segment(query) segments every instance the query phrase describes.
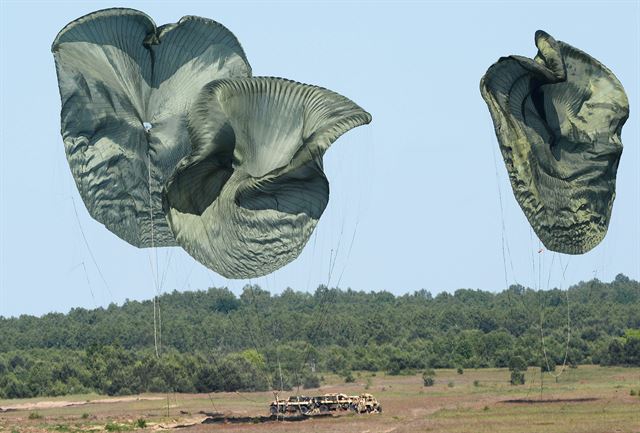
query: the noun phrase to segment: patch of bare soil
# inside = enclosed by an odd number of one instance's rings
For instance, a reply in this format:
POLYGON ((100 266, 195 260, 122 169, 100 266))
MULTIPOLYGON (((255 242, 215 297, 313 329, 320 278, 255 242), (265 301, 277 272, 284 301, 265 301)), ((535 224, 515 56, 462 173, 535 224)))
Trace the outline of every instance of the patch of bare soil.
POLYGON ((164 397, 120 397, 118 398, 114 398, 79 401, 42 401, 31 403, 26 403, 10 406, 0 407, 0 412, 8 412, 22 410, 37 410, 78 406, 93 404, 99 404, 118 403, 145 400, 162 400, 164 397))

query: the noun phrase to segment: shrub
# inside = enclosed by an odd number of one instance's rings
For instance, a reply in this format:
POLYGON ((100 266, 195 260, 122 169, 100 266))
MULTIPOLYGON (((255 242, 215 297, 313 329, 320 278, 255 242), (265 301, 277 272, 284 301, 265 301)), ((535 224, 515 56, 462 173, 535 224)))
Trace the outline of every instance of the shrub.
POLYGON ((431 376, 427 375, 423 375, 423 383, 425 387, 430 387, 434 385, 435 383, 435 379, 431 376))
POLYGON ((28 419, 33 420, 38 419, 42 419, 43 417, 42 415, 37 412, 31 412, 28 417, 28 419))
POLYGON ((511 371, 510 382, 513 385, 524 385, 525 383, 525 373, 517 369, 511 371))
POLYGON ((344 377, 345 384, 346 383, 351 383, 355 382, 355 379, 351 371, 348 371, 344 377))
POLYGON ((453 381, 449 381, 447 385, 450 389, 451 388, 454 387, 454 383, 453 381))
POLYGON ((113 422, 108 422, 105 426, 105 430, 109 432, 123 432, 131 430, 127 427, 127 426, 113 422))
POLYGON ((424 386, 427 387, 434 386, 435 382, 434 376, 436 375, 435 370, 431 368, 426 368, 423 373, 422 376, 424 386))
POLYGON ((461 375, 465 372, 464 371, 462 367, 458 367, 457 369, 457 373, 461 375))
POLYGON ((138 428, 146 428, 147 426, 146 420, 145 420, 141 418, 137 420, 134 425, 138 428))
POLYGON ((474 380, 473 382, 473 386, 475 387, 479 387, 480 385, 480 381, 478 380, 474 380))

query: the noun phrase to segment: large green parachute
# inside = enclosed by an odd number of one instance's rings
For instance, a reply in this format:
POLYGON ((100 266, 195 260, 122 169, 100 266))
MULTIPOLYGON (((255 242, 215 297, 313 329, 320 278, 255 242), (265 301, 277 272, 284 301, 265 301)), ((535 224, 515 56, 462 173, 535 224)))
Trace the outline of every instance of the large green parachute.
POLYGON ((553 38, 541 30, 534 35, 539 54, 533 59, 517 56, 504 57, 489 68, 480 85, 481 93, 489 108, 515 197, 541 241, 550 250, 571 254, 582 254, 595 247, 606 235, 615 194, 615 183, 617 168, 622 151, 621 130, 629 114, 628 100, 621 84, 610 70, 587 54, 553 38))
POLYGON ((327 89, 277 78, 251 78, 251 68, 239 43, 230 31, 212 20, 189 16, 174 24, 157 27, 145 13, 130 9, 108 9, 87 15, 67 25, 54 40, 53 47, 62 102, 62 134, 70 167, 81 195, 91 215, 124 240, 140 248, 179 245, 207 267, 229 278, 249 278, 268 274, 298 257, 329 201, 329 185, 323 171, 322 156, 331 144, 348 129, 371 122, 371 116, 350 100, 327 89))
POLYGON ((172 173, 177 163, 191 151, 186 125, 187 114, 197 95, 206 84, 215 79, 251 76, 251 69, 242 48, 233 34, 219 23, 205 18, 186 16, 177 23, 157 27, 149 16, 137 10, 116 8, 98 11, 75 20, 61 30, 52 44, 62 102, 61 123, 66 154, 80 194, 92 216, 121 238, 138 247, 177 245, 162 210, 161 190, 166 180, 172 173))
POLYGON ((193 153, 181 161, 173 176, 166 182, 165 209, 177 241, 197 260, 224 276, 232 278, 251 278, 268 274, 295 259, 302 250, 329 200, 329 185, 322 169, 322 156, 332 142, 349 129, 371 122, 371 116, 349 99, 325 89, 277 78, 262 77, 214 81, 206 86, 192 110, 189 121, 189 132, 194 148, 193 153))

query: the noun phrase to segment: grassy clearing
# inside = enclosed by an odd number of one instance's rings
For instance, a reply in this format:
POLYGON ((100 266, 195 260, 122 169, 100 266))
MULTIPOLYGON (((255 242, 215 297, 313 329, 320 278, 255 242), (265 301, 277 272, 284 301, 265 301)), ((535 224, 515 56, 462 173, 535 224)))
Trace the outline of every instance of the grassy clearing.
POLYGON ((424 387, 421 371, 413 375, 393 376, 363 372, 354 374, 354 383, 344 383, 343 376, 325 375, 326 383, 318 390, 301 390, 305 395, 342 391, 351 394, 370 392, 382 403, 384 411, 381 415, 360 416, 349 414, 330 419, 319 419, 296 423, 275 423, 256 425, 202 425, 198 423, 207 416, 199 412, 220 412, 235 416, 257 416, 266 414, 273 393, 159 394, 142 395, 125 401, 97 396, 78 396, 54 399, 34 399, 15 401, 0 400, 0 407, 21 404, 41 404, 37 409, 26 409, 0 413, 0 431, 25 433, 62 432, 80 433, 112 431, 155 431, 159 425, 172 426, 197 422, 194 427, 180 428, 180 432, 210 432, 229 429, 235 432, 341 432, 364 431, 374 432, 515 433, 569 433, 640 433, 640 368, 603 368, 595 366, 581 366, 576 369, 568 369, 557 381, 545 373, 541 387, 539 370, 530 369, 526 374, 526 384, 521 386, 509 385, 509 372, 505 369, 465 369, 461 375, 455 369, 436 370, 434 386, 424 387), (95 402, 76 406, 46 408, 48 401, 95 402), (535 403, 507 403, 506 400, 529 400, 535 403))

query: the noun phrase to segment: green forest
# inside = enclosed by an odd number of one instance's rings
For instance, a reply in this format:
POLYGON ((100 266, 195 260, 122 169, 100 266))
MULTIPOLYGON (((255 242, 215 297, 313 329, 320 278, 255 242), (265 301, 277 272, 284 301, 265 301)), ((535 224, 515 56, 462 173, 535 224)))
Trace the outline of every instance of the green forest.
POLYGON ((0 317, 0 399, 95 392, 114 396, 144 392, 205 392, 305 388, 318 387, 325 372, 337 373, 353 381, 352 371, 383 371, 389 374, 408 374, 434 368, 456 368, 507 367, 518 363, 550 369, 565 364, 640 365, 640 283, 621 274, 609 283, 593 280, 577 284, 566 290, 535 290, 517 285, 499 293, 467 289, 433 295, 426 289, 398 296, 385 291, 368 292, 319 286, 313 293, 295 291, 288 288, 275 296, 256 285, 246 286, 238 297, 226 288, 211 288, 205 291, 167 293, 157 298, 161 313, 154 338, 154 301, 127 301, 123 304, 94 309, 73 308, 68 314, 52 313, 42 316, 0 317))

